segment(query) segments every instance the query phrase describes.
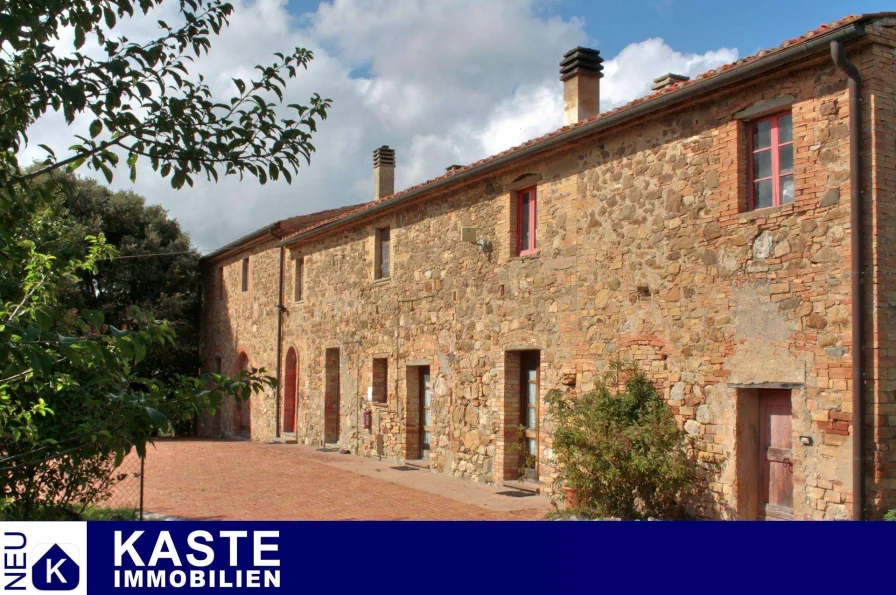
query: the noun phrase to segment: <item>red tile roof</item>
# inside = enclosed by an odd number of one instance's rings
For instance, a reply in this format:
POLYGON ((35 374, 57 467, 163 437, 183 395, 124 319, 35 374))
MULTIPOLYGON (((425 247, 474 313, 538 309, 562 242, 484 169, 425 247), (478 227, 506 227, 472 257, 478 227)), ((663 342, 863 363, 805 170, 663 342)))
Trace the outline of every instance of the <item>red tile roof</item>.
POLYGON ((251 244, 272 236, 279 238, 287 237, 303 230, 311 229, 325 222, 337 219, 350 211, 354 212, 361 208, 368 206, 373 203, 364 203, 359 205, 352 205, 293 217, 277 221, 254 231, 204 256, 202 260, 215 259, 236 250, 243 250, 251 244))
POLYGON ((454 169, 444 174, 375 201, 349 208, 335 216, 321 219, 289 235, 293 237, 362 212, 382 203, 420 190, 501 158, 518 152, 525 148, 533 146, 566 132, 629 110, 641 104, 684 88, 696 85, 711 78, 791 47, 873 15, 850 15, 809 31, 800 36, 787 40, 775 48, 763 50, 751 55, 702 74, 690 80, 671 84, 657 91, 636 99, 624 105, 588 118, 576 123, 564 126, 547 134, 472 163, 466 166, 454 169))

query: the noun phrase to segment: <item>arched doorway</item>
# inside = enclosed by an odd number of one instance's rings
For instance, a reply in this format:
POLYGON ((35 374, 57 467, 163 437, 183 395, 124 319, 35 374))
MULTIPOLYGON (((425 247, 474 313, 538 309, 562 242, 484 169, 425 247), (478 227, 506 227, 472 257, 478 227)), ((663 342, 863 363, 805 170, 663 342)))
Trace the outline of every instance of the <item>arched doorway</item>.
MULTIPOLYGON (((242 402, 234 402, 233 413, 233 434, 245 437, 251 437, 251 398, 242 402)), ((245 352, 241 352, 237 358, 234 368, 234 375, 236 375, 241 371, 249 371, 249 358, 245 352)))
POLYGON ((285 366, 285 378, 283 398, 283 431, 287 433, 294 433, 296 429, 297 389, 298 358, 295 349, 291 347, 287 352, 285 366))

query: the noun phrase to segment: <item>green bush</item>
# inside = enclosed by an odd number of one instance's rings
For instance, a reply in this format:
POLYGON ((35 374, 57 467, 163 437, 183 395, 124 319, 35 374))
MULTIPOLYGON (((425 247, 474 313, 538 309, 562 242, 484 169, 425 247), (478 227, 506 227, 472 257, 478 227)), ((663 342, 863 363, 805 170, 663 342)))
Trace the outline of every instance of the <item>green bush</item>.
POLYGON ((896 509, 892 509, 887 512, 884 516, 884 520, 887 521, 896 521, 896 509))
POLYGON ((607 381, 602 383, 594 390, 575 399, 566 398, 558 391, 552 391, 548 397, 554 449, 560 468, 560 481, 567 487, 575 490, 579 506, 575 512, 588 516, 630 519, 687 517, 685 505, 695 494, 700 475, 698 466, 689 454, 685 435, 676 422, 669 408, 643 373, 633 371, 621 391, 612 391, 607 381))

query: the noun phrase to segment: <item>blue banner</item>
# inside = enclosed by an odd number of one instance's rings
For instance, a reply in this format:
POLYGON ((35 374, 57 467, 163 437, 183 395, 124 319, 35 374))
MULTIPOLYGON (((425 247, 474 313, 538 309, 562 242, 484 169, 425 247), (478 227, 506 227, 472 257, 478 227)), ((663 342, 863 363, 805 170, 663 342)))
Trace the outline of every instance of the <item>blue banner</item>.
POLYGON ((358 590, 424 593, 489 589, 556 592, 560 590, 665 590, 714 593, 755 587, 771 592, 820 586, 827 592, 845 589, 892 588, 891 566, 896 523, 856 523, 486 522, 171 522, 2 523, 3 593, 145 593, 208 592, 298 593, 312 589, 326 594, 358 590))

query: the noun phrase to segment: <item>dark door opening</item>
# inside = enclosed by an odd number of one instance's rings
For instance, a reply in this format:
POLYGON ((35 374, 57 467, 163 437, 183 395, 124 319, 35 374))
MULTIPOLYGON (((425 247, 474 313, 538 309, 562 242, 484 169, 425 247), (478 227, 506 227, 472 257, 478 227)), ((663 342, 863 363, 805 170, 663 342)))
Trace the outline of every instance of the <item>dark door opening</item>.
POLYGON ((324 395, 325 399, 324 414, 324 441, 328 444, 338 443, 339 439, 340 386, 340 376, 339 372, 340 360, 340 348, 327 348, 325 354, 325 386, 324 395))
POLYGON ((793 508, 792 417, 791 394, 789 390, 760 390, 759 395, 760 433, 760 448, 759 457, 761 476, 759 517, 768 520, 793 520, 793 508))

